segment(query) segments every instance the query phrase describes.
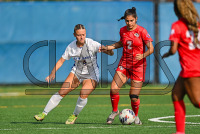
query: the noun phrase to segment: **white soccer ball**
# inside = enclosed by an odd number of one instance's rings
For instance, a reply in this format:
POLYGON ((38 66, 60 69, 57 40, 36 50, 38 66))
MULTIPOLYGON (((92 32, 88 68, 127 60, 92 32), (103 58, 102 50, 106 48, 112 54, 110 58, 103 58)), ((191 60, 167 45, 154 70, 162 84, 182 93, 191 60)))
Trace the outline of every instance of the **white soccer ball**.
POLYGON ((119 119, 122 124, 124 125, 128 125, 132 124, 135 120, 135 113, 130 109, 124 109, 120 112, 119 117, 119 119))

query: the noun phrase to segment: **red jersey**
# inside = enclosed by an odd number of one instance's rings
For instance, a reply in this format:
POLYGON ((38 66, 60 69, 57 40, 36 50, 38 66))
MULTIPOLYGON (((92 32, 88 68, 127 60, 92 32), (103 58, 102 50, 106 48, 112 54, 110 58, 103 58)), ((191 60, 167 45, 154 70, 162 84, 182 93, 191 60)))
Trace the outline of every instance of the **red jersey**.
POLYGON ((145 51, 145 43, 147 43, 149 41, 153 41, 149 34, 148 34, 147 30, 142 27, 138 25, 137 25, 136 29, 131 31, 129 31, 127 30, 127 26, 122 27, 120 30, 120 41, 122 42, 123 46, 123 55, 119 63, 119 66, 123 66, 123 67, 128 69, 132 69, 138 66, 146 66, 146 58, 143 59, 139 61, 135 59, 136 54, 143 54, 145 51))
MULTIPOLYGON (((180 76, 184 78, 193 77, 200 77, 200 44, 197 44, 197 48, 193 43, 194 38, 193 35, 193 31, 189 31, 187 25, 186 21, 183 19, 181 19, 172 24, 171 33, 169 40, 173 41, 178 43, 178 48, 179 58, 182 70, 181 69, 180 76)), ((198 36, 198 40, 200 40, 200 32, 199 32, 198 36)), ((200 31, 200 29, 198 30, 200 31)))

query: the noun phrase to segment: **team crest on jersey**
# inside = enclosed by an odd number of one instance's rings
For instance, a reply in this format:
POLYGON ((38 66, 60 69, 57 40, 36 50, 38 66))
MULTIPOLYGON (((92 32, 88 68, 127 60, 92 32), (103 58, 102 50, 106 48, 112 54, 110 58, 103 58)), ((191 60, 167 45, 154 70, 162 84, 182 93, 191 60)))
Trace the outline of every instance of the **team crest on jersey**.
POLYGON ((137 33, 135 33, 134 36, 139 37, 139 34, 137 33))
POLYGON ((148 34, 145 36, 148 38, 150 38, 150 35, 148 34))
POLYGON ((119 69, 121 70, 125 69, 121 66, 119 66, 119 69))

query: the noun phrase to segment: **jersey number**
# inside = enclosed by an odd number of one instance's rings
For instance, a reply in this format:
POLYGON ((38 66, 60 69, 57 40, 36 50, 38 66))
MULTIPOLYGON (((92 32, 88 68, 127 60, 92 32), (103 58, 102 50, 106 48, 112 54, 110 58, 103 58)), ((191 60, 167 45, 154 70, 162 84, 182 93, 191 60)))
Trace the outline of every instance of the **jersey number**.
POLYGON ((131 47, 133 43, 131 42, 133 41, 127 41, 128 47, 128 49, 132 49, 132 47, 131 47))
MULTIPOLYGON (((186 33, 186 37, 191 39, 191 42, 189 44, 189 48, 190 50, 194 50, 196 47, 197 46, 198 49, 200 49, 200 44, 198 43, 195 47, 194 43, 193 45, 194 39, 194 35, 193 31, 187 31, 186 33)), ((198 40, 199 41, 200 41, 200 31, 198 34, 198 38, 197 36, 198 40)))
POLYGON ((86 60, 83 60, 83 64, 84 66, 88 64, 87 63, 86 60))

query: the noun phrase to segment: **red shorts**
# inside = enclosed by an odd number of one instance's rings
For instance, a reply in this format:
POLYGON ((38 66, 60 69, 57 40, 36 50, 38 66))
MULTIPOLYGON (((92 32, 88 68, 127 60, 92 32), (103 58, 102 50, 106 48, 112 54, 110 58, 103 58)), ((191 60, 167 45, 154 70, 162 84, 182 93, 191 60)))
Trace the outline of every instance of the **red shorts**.
POLYGON ((132 79, 133 80, 140 81, 144 82, 145 81, 145 77, 146 65, 142 65, 140 66, 134 67, 131 69, 127 69, 122 66, 117 66, 119 67, 115 70, 121 72, 128 78, 132 79))
POLYGON ((192 68, 189 70, 190 69, 186 70, 181 70, 180 75, 182 78, 187 78, 196 77, 200 77, 200 69, 198 70, 192 70, 192 68))

